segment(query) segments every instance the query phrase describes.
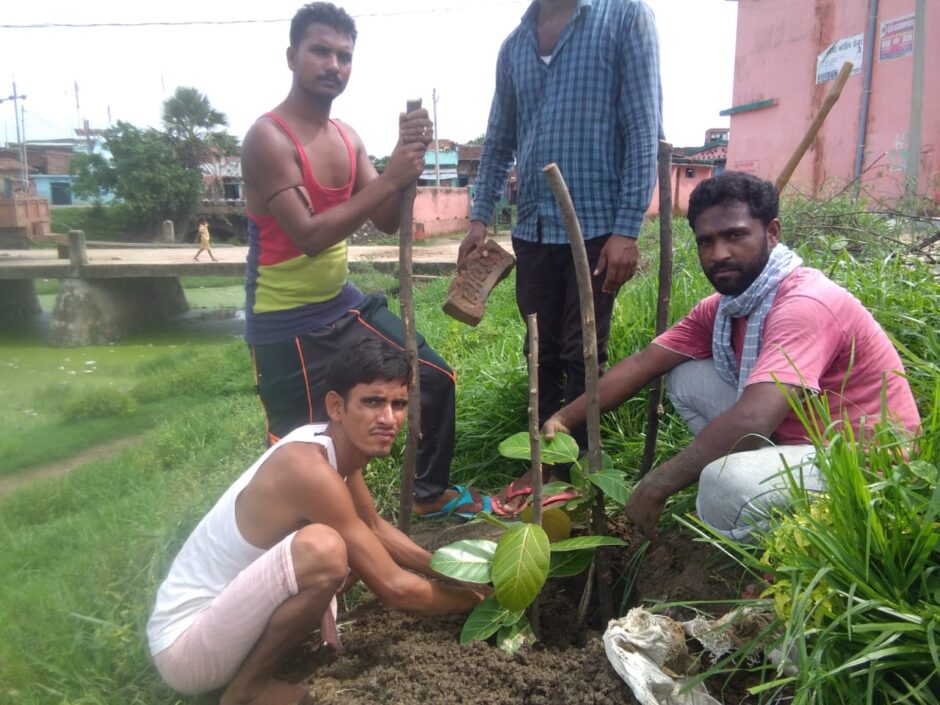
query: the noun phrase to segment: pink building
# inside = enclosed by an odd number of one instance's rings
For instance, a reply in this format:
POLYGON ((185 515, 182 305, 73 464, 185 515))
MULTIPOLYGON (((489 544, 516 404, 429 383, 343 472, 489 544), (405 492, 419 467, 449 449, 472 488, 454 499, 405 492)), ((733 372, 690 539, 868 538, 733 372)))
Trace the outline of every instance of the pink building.
MULTIPOLYGON (((673 151, 670 186, 672 194, 673 213, 678 215, 687 213, 689 197, 692 191, 700 182, 720 173, 724 170, 727 157, 729 132, 728 128, 712 128, 706 131, 704 146, 690 147, 675 147, 673 151)), ((646 214, 649 218, 659 214, 659 184, 658 179, 646 214)))
POLYGON ((891 200, 905 193, 905 187, 940 201, 940 62, 940 3, 935 0, 789 0, 780 3, 763 0, 738 0, 738 12, 733 107, 721 113, 732 117, 727 169, 751 172, 768 179, 776 178, 803 137, 844 60, 852 61, 854 68, 841 97, 791 179, 792 186, 811 194, 823 194, 840 188, 860 175, 868 193, 891 200))

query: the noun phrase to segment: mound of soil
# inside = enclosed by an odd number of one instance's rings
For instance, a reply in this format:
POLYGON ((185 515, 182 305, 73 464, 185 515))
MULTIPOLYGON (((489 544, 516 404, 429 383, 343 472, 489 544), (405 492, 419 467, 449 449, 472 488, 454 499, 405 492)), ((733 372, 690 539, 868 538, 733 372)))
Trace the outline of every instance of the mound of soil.
MULTIPOLYGON (((576 611, 583 587, 583 577, 550 581, 540 597, 542 640, 512 656, 487 643, 458 644, 463 617, 427 619, 387 611, 370 599, 348 615, 340 615, 345 652, 338 654, 327 648, 310 647, 289 664, 287 677, 306 679, 314 702, 341 705, 388 705, 455 702, 470 705, 528 705, 568 703, 620 704, 636 702, 627 686, 609 665, 601 641, 602 625, 589 613, 587 626, 577 625, 576 611)), ((630 603, 622 605, 623 586, 617 577, 643 542, 630 536, 625 524, 610 527, 631 544, 628 548, 614 553, 615 607, 620 615, 633 604, 677 600, 723 601, 740 595, 741 572, 727 558, 706 544, 697 543, 688 531, 676 530, 659 539, 643 556, 630 603)), ((493 529, 485 524, 452 525, 423 523, 415 528, 413 539, 432 550, 457 539, 486 536, 493 529)), ((740 687, 732 687, 720 696, 712 686, 712 693, 729 705, 739 702, 740 687)), ((716 605, 715 615, 728 610, 716 605)))

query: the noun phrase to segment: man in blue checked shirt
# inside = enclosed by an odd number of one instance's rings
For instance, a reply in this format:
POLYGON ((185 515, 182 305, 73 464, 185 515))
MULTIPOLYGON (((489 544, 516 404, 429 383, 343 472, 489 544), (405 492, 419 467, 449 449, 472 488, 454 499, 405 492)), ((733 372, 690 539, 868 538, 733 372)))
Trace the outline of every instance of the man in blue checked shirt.
MULTIPOLYGON (((582 228, 593 280, 600 368, 605 368, 613 303, 620 286, 634 275, 638 257, 636 239, 655 184, 658 141, 661 133, 661 96, 658 40, 653 14, 642 0, 533 0, 519 25, 502 44, 497 63, 496 87, 487 127, 470 228, 460 248, 459 261, 484 245, 486 230, 515 158, 518 175, 518 217, 512 240, 516 261, 516 298, 521 317, 537 313, 539 337, 539 423, 584 392, 584 372, 578 292, 571 251, 561 215, 541 168, 554 161, 558 165, 569 188, 582 228)), ((510 484, 494 501, 494 510, 511 516, 521 510, 531 489, 526 476, 510 484)), ((583 428, 578 444, 587 447, 583 428)))

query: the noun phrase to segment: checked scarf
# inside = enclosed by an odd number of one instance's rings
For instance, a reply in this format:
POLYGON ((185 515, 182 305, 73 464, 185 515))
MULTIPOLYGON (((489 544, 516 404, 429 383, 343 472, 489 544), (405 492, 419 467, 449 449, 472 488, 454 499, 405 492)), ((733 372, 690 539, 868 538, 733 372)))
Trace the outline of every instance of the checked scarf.
POLYGON ((748 378, 760 353, 761 338, 764 320, 774 301, 780 282, 802 263, 802 259, 783 244, 779 242, 771 252, 767 264, 754 282, 743 292, 736 296, 723 295, 719 304, 713 331, 712 350, 715 367, 720 377, 737 388, 737 397, 741 396, 748 378), (740 369, 731 343, 732 319, 748 317, 740 369))

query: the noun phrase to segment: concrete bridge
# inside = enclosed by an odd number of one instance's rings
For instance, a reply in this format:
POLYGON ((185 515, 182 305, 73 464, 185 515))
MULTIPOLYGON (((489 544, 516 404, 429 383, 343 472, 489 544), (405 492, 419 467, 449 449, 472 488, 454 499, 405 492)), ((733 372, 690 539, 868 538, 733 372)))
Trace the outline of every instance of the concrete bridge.
MULTIPOLYGON (((189 309, 179 276, 245 276, 247 247, 225 247, 212 250, 219 261, 204 260, 192 262, 197 247, 190 245, 162 246, 110 243, 104 247, 88 247, 82 231, 71 231, 67 248, 0 250, 0 323, 34 316, 41 311, 34 280, 56 278, 61 282, 52 314, 49 343, 58 347, 75 347, 113 342, 130 333, 184 312, 189 309)), ((459 240, 450 240, 429 246, 415 246, 413 269, 416 275, 440 275, 455 270, 459 240)), ((349 246, 349 269, 371 268, 393 272, 398 270, 398 246, 349 246)))

